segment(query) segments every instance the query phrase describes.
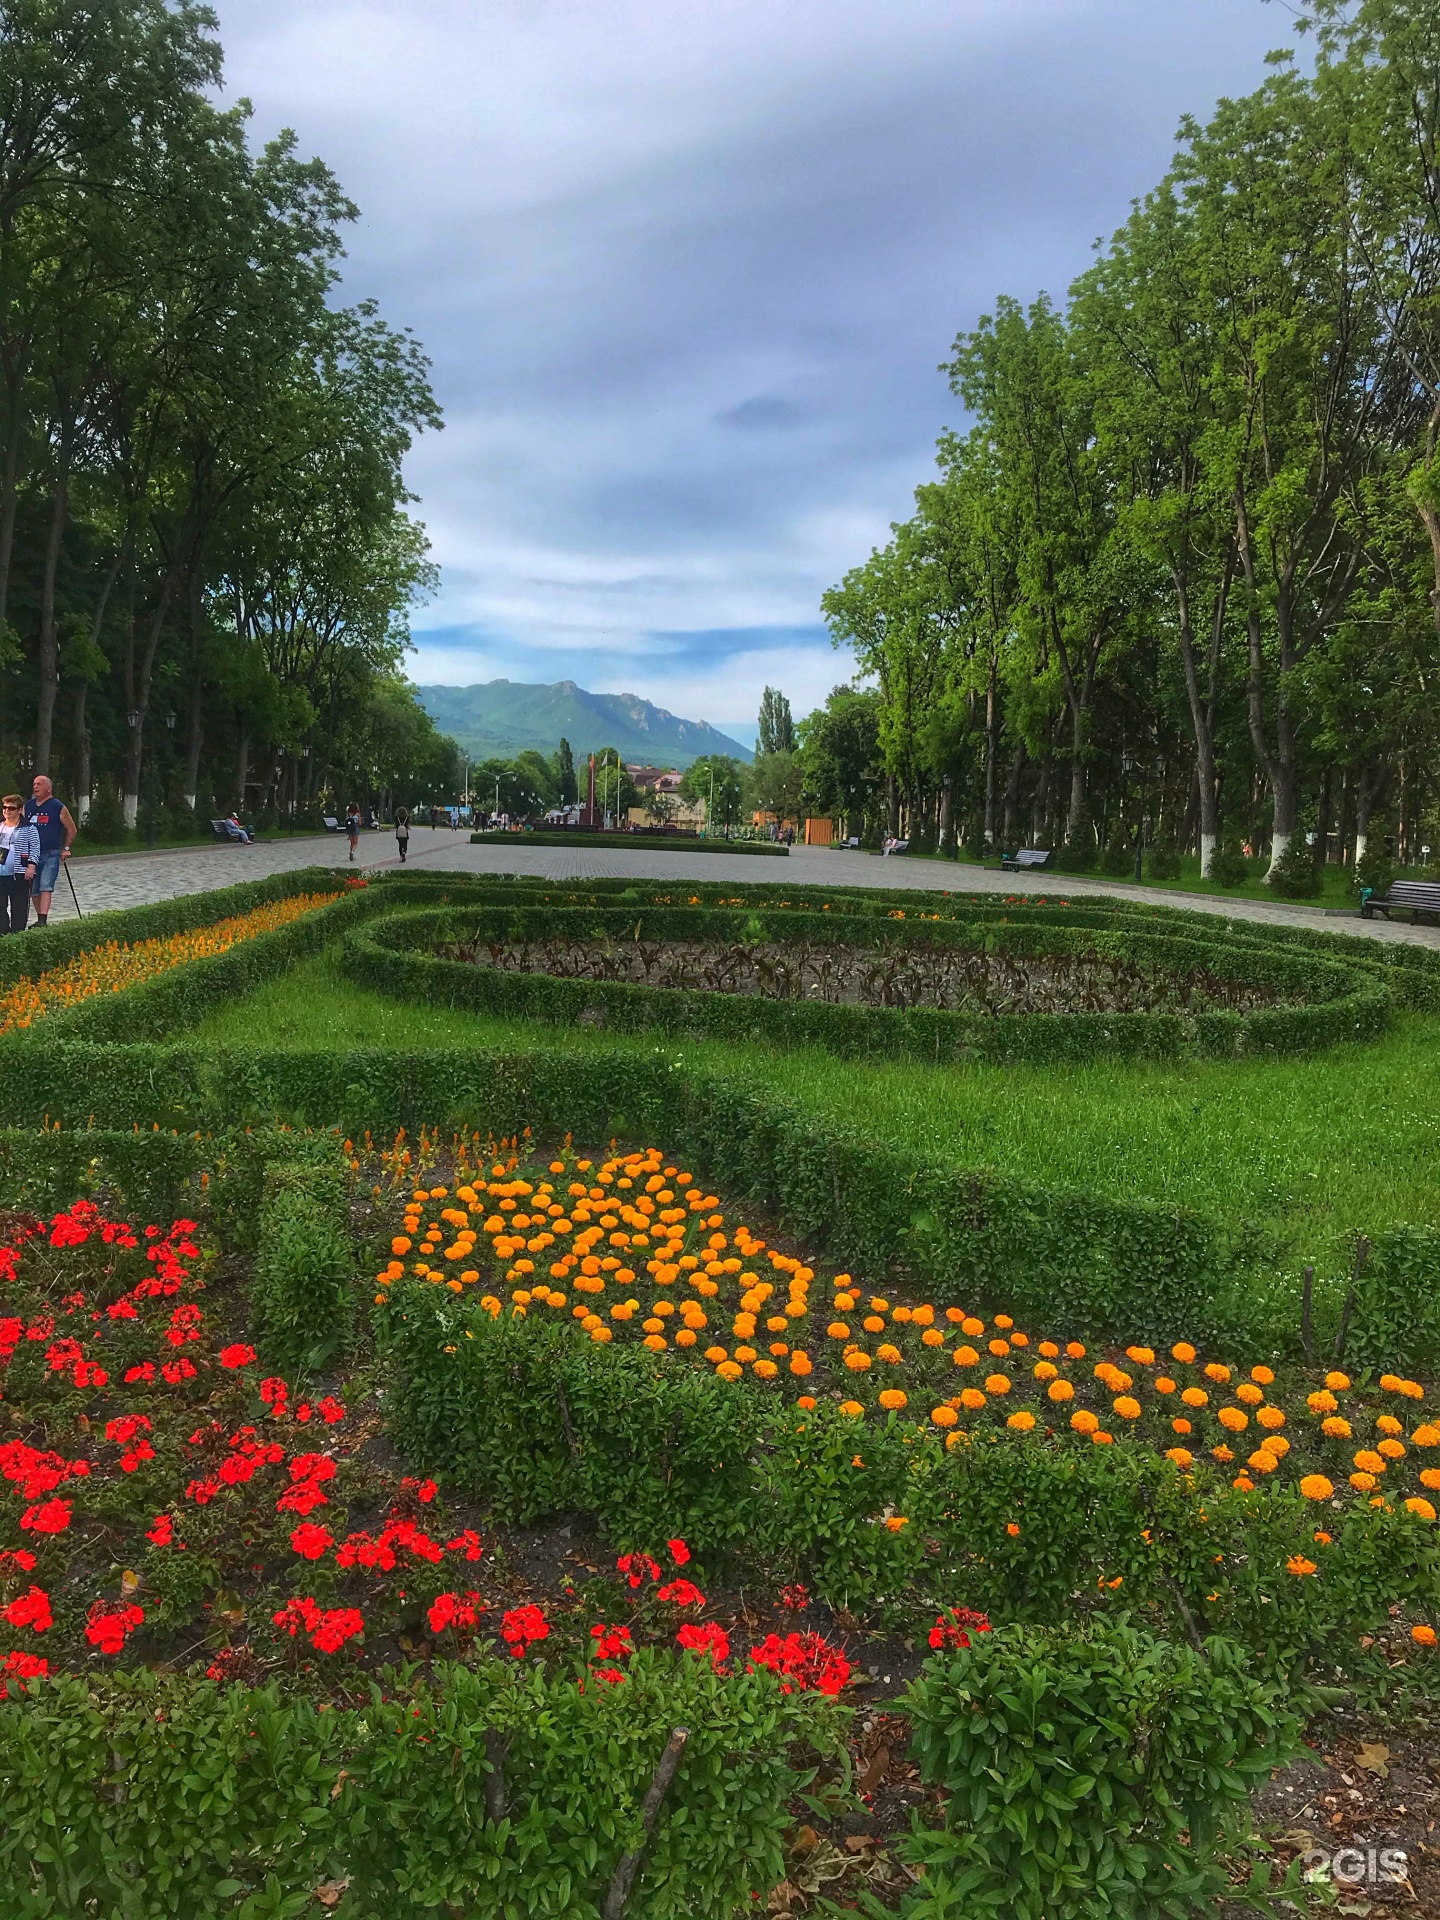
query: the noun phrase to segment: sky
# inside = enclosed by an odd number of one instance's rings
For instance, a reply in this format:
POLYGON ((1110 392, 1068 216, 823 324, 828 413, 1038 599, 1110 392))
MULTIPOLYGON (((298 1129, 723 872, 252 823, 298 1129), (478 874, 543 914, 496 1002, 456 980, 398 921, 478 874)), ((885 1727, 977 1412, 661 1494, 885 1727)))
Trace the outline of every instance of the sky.
POLYGON ((1284 0, 827 0, 220 0, 227 94, 251 99, 257 139, 287 127, 333 167, 362 212, 349 234, 343 297, 371 297, 426 344, 447 426, 416 445, 406 471, 442 573, 439 594, 413 616, 417 682, 575 681, 596 691, 633 691, 686 718, 711 720, 750 745, 762 687, 780 685, 800 716, 855 670, 822 625, 819 598, 907 516, 941 430, 963 420, 938 364, 1000 294, 1061 293, 1167 164, 1179 118, 1260 83, 1263 53, 1291 36, 1284 0))

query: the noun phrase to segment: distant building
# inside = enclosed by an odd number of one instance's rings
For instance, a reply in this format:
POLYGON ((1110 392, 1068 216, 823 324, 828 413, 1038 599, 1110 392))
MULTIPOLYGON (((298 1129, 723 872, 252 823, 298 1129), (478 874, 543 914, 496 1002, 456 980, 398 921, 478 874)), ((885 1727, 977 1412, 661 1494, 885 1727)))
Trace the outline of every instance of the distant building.
POLYGON ((628 822, 632 827, 653 828, 656 823, 650 812, 650 803, 656 795, 665 801, 666 824, 692 830, 704 825, 707 810, 703 800, 690 801, 681 798, 679 792, 682 776, 678 770, 626 763, 626 771, 642 797, 641 803, 628 810, 628 822))

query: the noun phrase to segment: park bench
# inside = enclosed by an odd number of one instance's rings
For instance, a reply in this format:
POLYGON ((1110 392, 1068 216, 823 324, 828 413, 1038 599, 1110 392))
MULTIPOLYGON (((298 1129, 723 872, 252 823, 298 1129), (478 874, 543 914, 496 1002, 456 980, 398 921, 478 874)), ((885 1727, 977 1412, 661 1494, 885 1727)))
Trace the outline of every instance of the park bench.
POLYGON ((1053 856, 1051 851, 1031 848, 1023 848, 1011 853, 1002 854, 1001 871, 1042 870, 1050 867, 1053 856))
POLYGON ((908 850, 909 842, 908 838, 887 839, 883 844, 882 851, 883 856, 887 857, 891 855, 905 855, 908 850))
POLYGON ((336 817, 330 816, 323 816, 323 825, 327 832, 339 833, 340 829, 340 822, 336 817))
POLYGON ((1413 924, 1420 915, 1440 916, 1440 883, 1428 881, 1410 881, 1399 879, 1393 881, 1385 899, 1377 898, 1372 889, 1365 889, 1361 897, 1360 916, 1369 920, 1378 911, 1389 919, 1395 909, 1409 910, 1413 924))
POLYGON ((229 819, 210 819, 213 837, 219 842, 238 844, 249 844, 253 838, 253 830, 249 829, 240 832, 229 819))

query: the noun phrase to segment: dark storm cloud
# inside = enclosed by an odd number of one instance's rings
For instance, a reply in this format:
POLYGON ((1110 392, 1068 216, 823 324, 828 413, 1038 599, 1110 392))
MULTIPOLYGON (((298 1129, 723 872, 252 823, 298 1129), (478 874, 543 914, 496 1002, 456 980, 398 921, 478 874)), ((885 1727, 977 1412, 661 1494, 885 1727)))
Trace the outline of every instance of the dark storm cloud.
POLYGON ((645 693, 673 710, 739 722, 777 678, 803 711, 849 669, 818 627, 818 596, 906 513, 940 428, 959 417, 936 363, 1000 293, 1060 292, 1165 166, 1178 116, 1259 82, 1261 53, 1285 35, 1287 17, 1252 0, 616 0, 413 1, 405 6, 235 0, 223 20, 233 88, 255 98, 259 131, 295 124, 305 148, 327 156, 366 212, 353 238, 346 286, 415 328, 431 351, 448 431, 417 448, 410 471, 445 574, 441 597, 418 621, 423 679, 562 678, 645 693))

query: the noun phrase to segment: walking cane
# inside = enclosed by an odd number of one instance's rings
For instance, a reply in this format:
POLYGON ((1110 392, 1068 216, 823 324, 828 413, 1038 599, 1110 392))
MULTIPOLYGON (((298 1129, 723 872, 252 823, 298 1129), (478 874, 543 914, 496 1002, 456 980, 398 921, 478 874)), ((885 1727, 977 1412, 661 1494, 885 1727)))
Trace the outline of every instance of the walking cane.
POLYGON ((62 860, 62 865, 66 874, 76 912, 77 918, 83 918, 78 902, 78 898, 76 894, 68 860, 62 860))

